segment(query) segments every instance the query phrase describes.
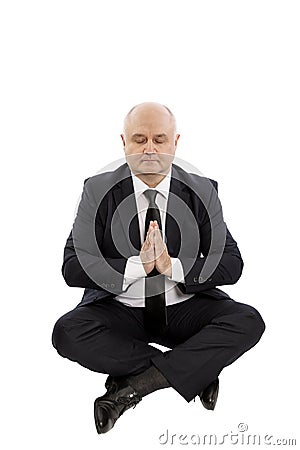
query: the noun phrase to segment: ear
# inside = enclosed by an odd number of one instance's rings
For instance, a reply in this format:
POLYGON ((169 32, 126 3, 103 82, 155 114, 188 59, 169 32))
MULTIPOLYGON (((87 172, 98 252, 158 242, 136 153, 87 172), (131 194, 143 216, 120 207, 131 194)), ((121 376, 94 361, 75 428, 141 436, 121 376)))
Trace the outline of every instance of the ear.
POLYGON ((123 147, 125 147, 125 138, 124 134, 122 134, 120 135, 123 143, 123 147))
POLYGON ((180 137, 180 134, 176 134, 175 139, 175 147, 177 147, 177 144, 180 137))

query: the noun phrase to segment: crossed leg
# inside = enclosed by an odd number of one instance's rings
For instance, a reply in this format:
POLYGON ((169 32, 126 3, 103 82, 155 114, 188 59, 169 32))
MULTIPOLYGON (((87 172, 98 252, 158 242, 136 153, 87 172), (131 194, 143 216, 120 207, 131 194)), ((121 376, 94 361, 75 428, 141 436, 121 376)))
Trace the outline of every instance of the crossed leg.
POLYGON ((197 295, 185 301, 167 307, 169 327, 162 336, 152 336, 144 327, 143 308, 133 308, 125 305, 112 298, 108 298, 95 303, 77 307, 59 318, 54 327, 52 337, 52 343, 60 355, 78 363, 91 370, 116 376, 134 376, 142 373, 154 365, 164 376, 173 388, 189 402, 220 374, 222 369, 234 361, 258 342, 265 329, 264 322, 256 309, 248 305, 230 299, 218 300, 201 295, 197 295), (151 341, 170 348, 168 351, 164 352, 150 345, 151 341))

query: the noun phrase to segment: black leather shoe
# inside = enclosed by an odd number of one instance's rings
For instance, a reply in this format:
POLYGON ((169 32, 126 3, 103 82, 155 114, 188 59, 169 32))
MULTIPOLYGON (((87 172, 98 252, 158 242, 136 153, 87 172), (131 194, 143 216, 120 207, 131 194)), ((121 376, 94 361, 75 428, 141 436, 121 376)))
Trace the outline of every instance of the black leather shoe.
POLYGON ((218 396, 219 388, 219 378, 215 380, 206 387, 199 395, 201 401, 204 407, 209 410, 214 410, 215 408, 218 396))
POLYGON ((111 377, 107 391, 103 396, 97 398, 94 403, 94 413, 95 423, 98 434, 106 433, 112 428, 119 417, 128 409, 135 406, 143 399, 128 383, 125 377, 111 377))

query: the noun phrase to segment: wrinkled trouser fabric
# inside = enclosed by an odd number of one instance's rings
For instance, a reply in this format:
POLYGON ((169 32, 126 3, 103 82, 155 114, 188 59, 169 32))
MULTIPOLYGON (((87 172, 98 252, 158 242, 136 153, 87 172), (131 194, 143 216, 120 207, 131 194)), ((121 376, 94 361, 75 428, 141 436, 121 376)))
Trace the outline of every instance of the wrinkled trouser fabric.
POLYGON ((189 402, 220 374, 223 368, 229 365, 259 341, 265 329, 264 321, 258 311, 252 306, 229 299, 215 299, 198 294, 187 300, 167 307, 168 321, 169 325, 163 335, 153 336, 144 328, 144 308, 127 306, 111 297, 77 307, 60 317, 55 324, 52 335, 52 343, 59 354, 93 371, 116 376, 138 374, 154 364, 163 374, 178 393, 189 402), (162 352, 148 343, 157 343, 170 349, 162 352))

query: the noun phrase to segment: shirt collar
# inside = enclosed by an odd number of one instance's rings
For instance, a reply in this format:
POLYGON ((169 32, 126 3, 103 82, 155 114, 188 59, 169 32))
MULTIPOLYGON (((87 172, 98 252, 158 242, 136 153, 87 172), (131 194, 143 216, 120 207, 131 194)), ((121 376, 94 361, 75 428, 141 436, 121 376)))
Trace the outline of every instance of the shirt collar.
POLYGON ((170 167, 168 172, 166 175, 158 185, 154 188, 149 188, 149 186, 145 183, 130 170, 133 182, 133 185, 136 197, 137 199, 145 190, 150 189, 154 189, 160 193, 167 199, 168 197, 170 187, 171 171, 171 167, 170 167))

